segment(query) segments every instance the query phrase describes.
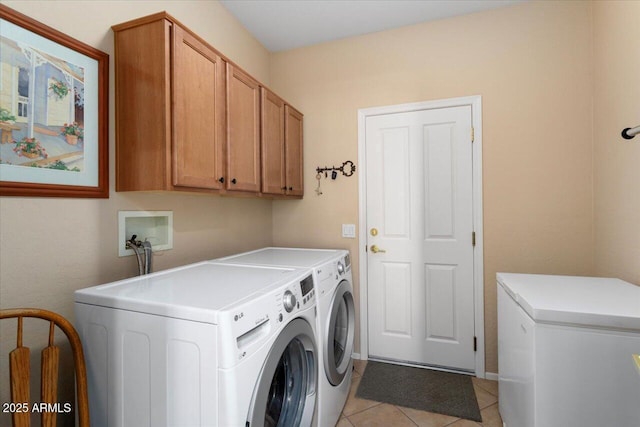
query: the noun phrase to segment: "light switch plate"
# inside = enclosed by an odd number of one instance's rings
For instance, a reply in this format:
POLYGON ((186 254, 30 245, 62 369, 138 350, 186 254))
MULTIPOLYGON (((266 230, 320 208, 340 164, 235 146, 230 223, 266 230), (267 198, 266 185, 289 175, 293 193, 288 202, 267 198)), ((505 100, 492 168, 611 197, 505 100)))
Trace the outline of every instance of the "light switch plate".
POLYGON ((356 228, 355 224, 342 224, 342 237, 347 238, 355 238, 356 236, 356 228))

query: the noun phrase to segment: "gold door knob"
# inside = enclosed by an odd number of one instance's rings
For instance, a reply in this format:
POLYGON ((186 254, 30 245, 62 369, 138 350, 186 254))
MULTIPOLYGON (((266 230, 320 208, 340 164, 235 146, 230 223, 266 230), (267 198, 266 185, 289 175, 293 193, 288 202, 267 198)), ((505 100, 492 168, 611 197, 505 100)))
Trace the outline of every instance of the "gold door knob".
POLYGON ((377 236, 378 234, 378 230, 375 228, 371 228, 370 232, 371 236, 377 236))
POLYGON ((370 248, 373 253, 384 253, 387 251, 382 249, 381 249, 376 246, 378 245, 372 245, 371 248, 370 248))

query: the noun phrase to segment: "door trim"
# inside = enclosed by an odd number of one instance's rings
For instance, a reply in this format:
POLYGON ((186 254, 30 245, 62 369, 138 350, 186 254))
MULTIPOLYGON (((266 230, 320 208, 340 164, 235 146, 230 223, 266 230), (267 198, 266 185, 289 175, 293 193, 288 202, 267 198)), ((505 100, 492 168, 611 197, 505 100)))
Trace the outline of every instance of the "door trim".
POLYGON ((480 95, 472 96, 368 108, 358 110, 359 213, 359 273, 360 315, 360 355, 362 359, 367 360, 369 356, 368 351, 368 285, 367 281, 368 261, 366 249, 367 235, 366 212, 366 117, 386 114, 412 112, 420 110, 464 106, 471 106, 474 137, 472 149, 473 196, 473 225, 475 233, 474 262, 473 270, 474 284, 474 327, 477 340, 477 350, 475 354, 475 375, 480 378, 485 378, 484 302, 484 276, 482 198, 482 99, 480 95))

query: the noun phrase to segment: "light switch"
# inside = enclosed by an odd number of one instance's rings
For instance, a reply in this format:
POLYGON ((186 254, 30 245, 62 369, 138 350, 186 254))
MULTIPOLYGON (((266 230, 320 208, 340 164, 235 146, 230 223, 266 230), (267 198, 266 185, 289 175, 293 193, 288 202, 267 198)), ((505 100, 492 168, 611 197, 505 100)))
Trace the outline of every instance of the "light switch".
POLYGON ((342 224, 342 237, 347 238, 355 238, 356 236, 356 228, 355 224, 342 224))

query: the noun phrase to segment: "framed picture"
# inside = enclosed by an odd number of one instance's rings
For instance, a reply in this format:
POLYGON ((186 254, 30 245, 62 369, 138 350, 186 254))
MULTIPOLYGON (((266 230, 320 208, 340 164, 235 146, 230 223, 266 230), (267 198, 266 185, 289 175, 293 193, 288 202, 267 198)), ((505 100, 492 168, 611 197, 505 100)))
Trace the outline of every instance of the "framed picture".
POLYGON ((43 24, 0 4, 0 196, 88 197, 108 199, 108 55, 43 24))

